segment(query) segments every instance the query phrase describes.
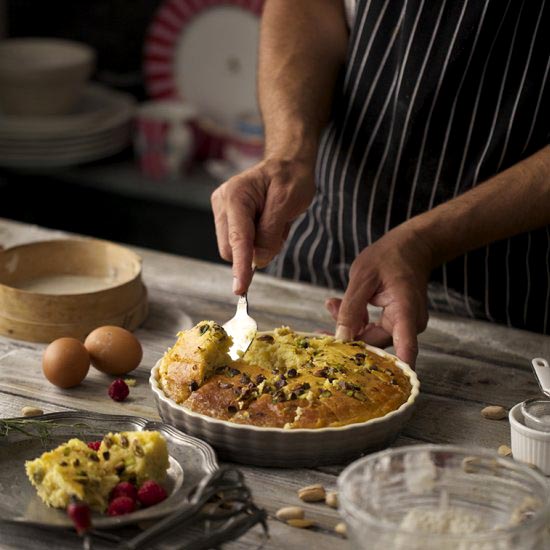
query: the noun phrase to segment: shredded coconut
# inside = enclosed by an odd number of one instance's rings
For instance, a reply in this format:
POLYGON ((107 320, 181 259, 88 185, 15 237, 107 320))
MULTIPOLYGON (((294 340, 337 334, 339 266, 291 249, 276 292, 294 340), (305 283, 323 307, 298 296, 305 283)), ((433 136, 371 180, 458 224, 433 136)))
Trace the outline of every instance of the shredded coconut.
POLYGON ((433 534, 459 534, 464 535, 487 530, 487 526, 484 520, 477 515, 457 507, 452 506, 445 509, 436 509, 416 507, 409 510, 401 522, 400 528, 409 531, 433 534))

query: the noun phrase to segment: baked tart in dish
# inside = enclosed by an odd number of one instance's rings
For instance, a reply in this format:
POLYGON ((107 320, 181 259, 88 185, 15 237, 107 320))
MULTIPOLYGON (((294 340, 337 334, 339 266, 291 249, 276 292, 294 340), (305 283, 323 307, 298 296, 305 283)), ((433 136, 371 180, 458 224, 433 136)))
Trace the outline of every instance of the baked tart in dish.
POLYGON ((234 362, 228 355, 231 339, 220 325, 212 321, 202 321, 192 328, 179 333, 175 345, 166 352, 156 371, 156 382, 164 394, 176 403, 191 411, 213 418, 234 423, 266 428, 301 429, 313 429, 341 427, 382 417, 398 409, 410 399, 412 388, 410 376, 390 354, 377 354, 373 348, 360 341, 343 342, 331 336, 298 333, 285 326, 268 333, 258 333, 246 354, 234 362))

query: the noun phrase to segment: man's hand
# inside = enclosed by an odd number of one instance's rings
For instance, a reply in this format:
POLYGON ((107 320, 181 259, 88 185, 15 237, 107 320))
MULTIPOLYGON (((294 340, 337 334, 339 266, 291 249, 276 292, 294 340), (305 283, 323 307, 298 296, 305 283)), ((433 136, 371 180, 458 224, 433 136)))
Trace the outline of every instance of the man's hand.
POLYGON ((247 291, 252 275, 251 267, 253 262, 259 267, 265 267, 280 250, 287 236, 291 224, 299 215, 305 211, 312 201, 315 191, 313 162, 267 159, 244 172, 228 180, 213 193, 211 199, 215 222, 218 246, 222 258, 233 263, 233 290, 235 294, 242 294, 247 291))
POLYGON ((428 321, 427 304, 427 285, 431 269, 431 250, 405 223, 391 231, 370 246, 363 250, 353 263, 350 270, 350 280, 342 301, 331 297, 325 305, 337 322, 336 337, 343 339, 358 338, 378 347, 385 347, 393 343, 398 357, 413 367, 418 353, 417 334, 425 329, 428 321), (382 308, 381 319, 375 324, 369 322, 367 303, 382 308))
POLYGON ((262 268, 280 251, 291 224, 310 204, 315 192, 314 168, 320 137, 329 119, 335 90, 347 53, 349 34, 343 1, 339 0, 271 0, 266 2, 262 13, 258 70, 258 96, 264 131, 266 160, 224 183, 212 196, 218 245, 222 258, 233 262, 234 292, 239 295, 247 291, 252 275, 252 261, 262 268))

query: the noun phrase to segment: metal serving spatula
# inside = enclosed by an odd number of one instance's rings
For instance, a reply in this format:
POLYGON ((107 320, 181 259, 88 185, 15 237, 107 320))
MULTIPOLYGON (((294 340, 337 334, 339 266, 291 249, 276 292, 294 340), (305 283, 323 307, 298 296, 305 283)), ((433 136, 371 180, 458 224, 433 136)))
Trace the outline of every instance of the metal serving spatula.
MULTIPOLYGON (((229 351, 231 359, 236 360, 246 352, 250 346, 254 338, 257 331, 257 323, 248 313, 247 292, 239 297, 235 316, 225 323, 223 326, 228 335, 232 337, 233 343, 229 351)), ((252 267, 254 272, 255 266, 252 267)))

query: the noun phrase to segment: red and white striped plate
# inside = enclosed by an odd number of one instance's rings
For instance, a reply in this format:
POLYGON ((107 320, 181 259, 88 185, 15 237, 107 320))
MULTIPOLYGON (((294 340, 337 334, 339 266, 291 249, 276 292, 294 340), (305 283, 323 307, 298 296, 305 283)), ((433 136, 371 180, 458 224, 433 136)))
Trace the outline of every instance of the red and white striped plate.
POLYGON ((145 44, 144 74, 148 94, 155 99, 185 100, 195 106, 204 122, 201 126, 204 133, 210 137, 209 148, 219 148, 234 127, 239 116, 258 113, 256 98, 256 65, 259 28, 259 20, 264 0, 166 0, 159 9, 149 28, 145 44))

